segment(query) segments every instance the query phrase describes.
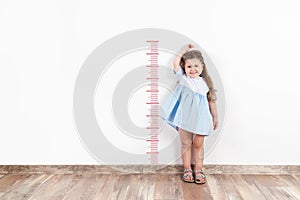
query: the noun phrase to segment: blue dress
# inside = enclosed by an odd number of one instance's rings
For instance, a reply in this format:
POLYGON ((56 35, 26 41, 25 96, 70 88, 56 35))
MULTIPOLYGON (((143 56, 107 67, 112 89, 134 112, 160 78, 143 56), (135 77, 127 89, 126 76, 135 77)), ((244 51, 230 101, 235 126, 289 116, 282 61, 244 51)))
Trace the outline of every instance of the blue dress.
POLYGON ((180 128, 187 131, 191 132, 195 134, 204 135, 209 135, 212 123, 212 119, 207 98, 207 94, 209 89, 206 83, 202 77, 191 78, 186 75, 181 68, 180 68, 175 75, 179 81, 179 83, 163 108, 159 110, 159 115, 167 122, 173 127, 177 130, 180 128))

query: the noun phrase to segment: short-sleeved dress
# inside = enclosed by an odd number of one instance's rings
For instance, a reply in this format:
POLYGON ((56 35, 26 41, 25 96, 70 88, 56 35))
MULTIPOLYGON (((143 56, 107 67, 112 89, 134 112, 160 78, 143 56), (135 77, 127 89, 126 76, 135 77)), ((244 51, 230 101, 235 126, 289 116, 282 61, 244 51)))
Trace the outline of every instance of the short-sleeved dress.
POLYGON ((159 115, 167 122, 173 127, 177 130, 180 128, 187 131, 191 132, 195 134, 204 135, 209 135, 212 123, 212 118, 209 107, 207 96, 209 89, 206 83, 202 77, 198 77, 194 78, 189 77, 184 73, 182 68, 180 68, 175 75, 179 81, 179 83, 165 105, 159 111, 159 115))

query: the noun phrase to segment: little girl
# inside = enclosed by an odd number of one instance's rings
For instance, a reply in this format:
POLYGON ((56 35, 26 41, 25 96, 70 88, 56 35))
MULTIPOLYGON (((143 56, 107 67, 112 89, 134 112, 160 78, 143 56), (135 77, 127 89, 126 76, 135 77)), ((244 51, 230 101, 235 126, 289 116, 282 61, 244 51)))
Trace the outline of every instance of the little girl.
POLYGON ((206 177, 203 172, 202 167, 203 169, 204 150, 203 145, 204 141, 204 137, 208 135, 212 124, 215 131, 218 126, 218 121, 216 105, 216 96, 212 81, 209 75, 201 52, 197 50, 189 50, 194 47, 191 43, 184 46, 173 62, 175 75, 180 82, 164 107, 164 111, 161 115, 169 124, 178 130, 181 142, 182 160, 184 168, 183 181, 188 182, 196 182, 194 183, 202 184, 206 182, 206 177), (195 163, 194 170, 194 174, 191 168, 191 164, 192 150, 195 163))

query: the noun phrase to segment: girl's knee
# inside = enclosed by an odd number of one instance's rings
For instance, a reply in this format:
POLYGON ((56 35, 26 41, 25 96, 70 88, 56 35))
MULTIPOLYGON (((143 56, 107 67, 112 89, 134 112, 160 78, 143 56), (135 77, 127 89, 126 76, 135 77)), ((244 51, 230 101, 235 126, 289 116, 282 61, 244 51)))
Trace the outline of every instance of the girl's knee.
POLYGON ((199 149, 202 147, 203 143, 198 142, 194 140, 193 143, 193 147, 199 149))
POLYGON ((184 150, 190 148, 192 144, 193 138, 193 134, 182 129, 179 129, 179 132, 181 144, 181 148, 184 150))
POLYGON ((186 139, 181 139, 181 148, 184 150, 190 148, 192 144, 192 139, 190 139, 184 138, 186 139))
POLYGON ((203 136, 196 136, 193 141, 193 147, 199 149, 202 147, 204 140, 203 136))

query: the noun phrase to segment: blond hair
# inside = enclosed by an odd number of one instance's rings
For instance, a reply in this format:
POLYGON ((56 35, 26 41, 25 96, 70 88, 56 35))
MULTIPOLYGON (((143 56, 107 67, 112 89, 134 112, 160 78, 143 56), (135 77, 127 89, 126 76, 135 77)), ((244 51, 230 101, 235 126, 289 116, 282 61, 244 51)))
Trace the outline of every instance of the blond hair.
POLYGON ((180 65, 184 72, 185 74, 185 62, 190 59, 197 59, 201 62, 203 66, 203 70, 201 74, 200 73, 200 77, 202 77, 208 86, 209 90, 207 97, 209 102, 210 101, 215 102, 217 98, 216 99, 216 95, 212 80, 208 73, 204 60, 202 54, 199 50, 192 50, 183 54, 180 61, 180 65))

